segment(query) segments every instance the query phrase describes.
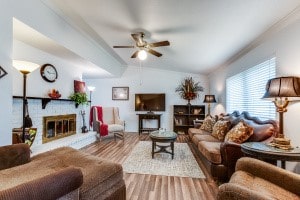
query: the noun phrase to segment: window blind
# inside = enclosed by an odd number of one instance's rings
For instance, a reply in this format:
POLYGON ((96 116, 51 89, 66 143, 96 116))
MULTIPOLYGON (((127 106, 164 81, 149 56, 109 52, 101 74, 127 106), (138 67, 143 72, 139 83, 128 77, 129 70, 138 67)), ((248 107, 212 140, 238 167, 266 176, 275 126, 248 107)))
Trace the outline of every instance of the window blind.
POLYGON ((267 81, 272 78, 275 78, 276 72, 276 59, 275 57, 248 69, 227 79, 226 80, 226 108, 228 113, 231 113, 236 110, 241 111, 248 111, 251 115, 256 116, 260 118, 267 119, 275 119, 276 115, 275 111, 276 111, 274 104, 271 101, 263 100, 262 97, 264 94, 267 81))

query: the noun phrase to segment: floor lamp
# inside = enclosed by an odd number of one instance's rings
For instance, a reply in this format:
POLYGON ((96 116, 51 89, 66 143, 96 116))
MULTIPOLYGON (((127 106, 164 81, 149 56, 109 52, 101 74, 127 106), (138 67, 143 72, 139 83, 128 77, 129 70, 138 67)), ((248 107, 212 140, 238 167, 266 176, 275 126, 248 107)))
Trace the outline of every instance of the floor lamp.
POLYGON ((23 107, 22 120, 23 118, 22 127, 22 142, 26 143, 25 142, 25 116, 27 100, 26 93, 26 88, 27 84, 26 79, 27 81, 27 75, 39 67, 39 65, 30 62, 17 60, 13 60, 13 66, 23 74, 23 107))
POLYGON ((216 95, 205 95, 204 100, 203 102, 206 103, 208 103, 208 112, 207 116, 211 115, 210 114, 210 104, 212 103, 216 103, 215 96, 216 95))
MULTIPOLYGON (((92 93, 95 89, 95 87, 93 86, 89 86, 86 88, 88 88, 90 95, 90 99, 89 97, 90 101, 90 112, 91 112, 92 98, 92 93)), ((90 124, 89 126, 89 132, 90 130, 90 124)))
POLYGON ((300 100, 300 78, 291 76, 289 77, 281 77, 275 78, 268 80, 266 87, 266 91, 263 97, 263 98, 267 99, 271 99, 274 103, 276 107, 276 110, 279 114, 279 132, 278 136, 274 139, 274 143, 277 144, 277 147, 281 147, 286 148, 290 147, 290 140, 289 140, 284 137, 283 114, 285 112, 287 112, 287 107, 290 101, 299 100, 300 100))

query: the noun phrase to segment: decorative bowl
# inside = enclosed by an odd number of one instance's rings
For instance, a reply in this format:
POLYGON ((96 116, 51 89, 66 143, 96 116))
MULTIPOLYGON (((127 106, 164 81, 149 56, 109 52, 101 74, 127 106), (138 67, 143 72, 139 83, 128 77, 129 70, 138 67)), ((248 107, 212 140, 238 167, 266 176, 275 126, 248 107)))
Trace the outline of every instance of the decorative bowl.
POLYGON ((48 96, 53 99, 57 99, 61 97, 61 94, 57 93, 48 93, 48 96))

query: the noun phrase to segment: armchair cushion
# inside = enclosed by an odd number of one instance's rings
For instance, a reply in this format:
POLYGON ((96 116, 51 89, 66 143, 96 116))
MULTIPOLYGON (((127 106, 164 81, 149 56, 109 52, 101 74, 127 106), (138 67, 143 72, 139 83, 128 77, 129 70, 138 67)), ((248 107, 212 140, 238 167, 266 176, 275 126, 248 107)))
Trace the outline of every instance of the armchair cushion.
POLYGON ((236 166, 236 171, 231 177, 229 183, 224 184, 219 187, 218 199, 222 200, 237 199, 247 199, 251 200, 266 199, 300 199, 300 193, 299 189, 300 181, 300 175, 293 173, 270 164, 253 158, 244 157, 239 159, 236 166))
MULTIPOLYGON (((253 193, 258 193, 262 195, 271 199, 295 199, 299 198, 297 195, 275 184, 264 179, 243 171, 237 171, 237 172, 233 174, 230 180, 230 183, 233 183, 240 186, 240 187, 249 189, 253 193)), ((242 189, 239 191, 243 191, 242 189)))
POLYGON ((124 131, 124 126, 117 124, 110 124, 112 125, 108 125, 108 132, 115 132, 124 131))
POLYGON ((30 150, 29 145, 22 143, 18 144, 17 144, 5 146, 0 147, 0 170, 1 170, 24 164, 30 162, 30 150))

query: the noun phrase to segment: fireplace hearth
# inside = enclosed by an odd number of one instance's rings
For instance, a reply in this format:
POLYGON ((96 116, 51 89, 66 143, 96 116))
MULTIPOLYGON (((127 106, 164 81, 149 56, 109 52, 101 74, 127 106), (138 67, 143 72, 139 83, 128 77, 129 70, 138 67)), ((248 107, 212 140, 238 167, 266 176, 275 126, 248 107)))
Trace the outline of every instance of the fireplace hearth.
POLYGON ((76 134, 76 114, 67 114, 69 115, 65 115, 47 116, 43 117, 43 132, 42 143, 46 143, 54 140, 69 136, 75 134, 76 134))

